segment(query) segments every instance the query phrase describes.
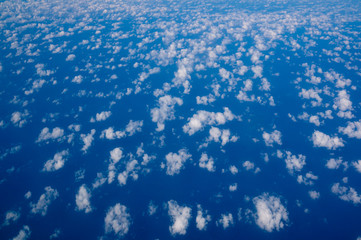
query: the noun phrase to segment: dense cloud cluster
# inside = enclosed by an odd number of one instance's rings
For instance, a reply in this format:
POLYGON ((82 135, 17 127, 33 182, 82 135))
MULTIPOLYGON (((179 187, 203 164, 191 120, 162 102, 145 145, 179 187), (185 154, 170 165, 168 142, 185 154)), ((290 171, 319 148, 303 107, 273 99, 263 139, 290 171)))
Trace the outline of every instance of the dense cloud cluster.
MULTIPOLYGON (((15 239, 29 239, 31 235, 45 239, 72 236, 71 232, 50 218, 72 218, 69 212, 92 220, 101 216, 102 230, 90 229, 88 233, 101 239, 144 238, 150 229, 163 229, 171 236, 188 237, 189 232, 199 231, 200 235, 213 227, 225 231, 235 231, 243 224, 254 224, 267 233, 281 231, 292 223, 298 208, 311 222, 314 202, 329 201, 327 197, 352 206, 361 204, 360 187, 357 178, 361 172, 361 161, 357 154, 361 137, 360 98, 360 3, 348 1, 290 1, 272 0, 210 1, 92 0, 8 1, 0 2, 0 71, 2 112, 0 116, 1 145, 0 152, 1 169, 0 185, 5 192, 0 235, 15 239), (50 230, 39 233, 36 223, 48 223, 50 230)), ((168 237, 148 235, 155 239, 168 237)))

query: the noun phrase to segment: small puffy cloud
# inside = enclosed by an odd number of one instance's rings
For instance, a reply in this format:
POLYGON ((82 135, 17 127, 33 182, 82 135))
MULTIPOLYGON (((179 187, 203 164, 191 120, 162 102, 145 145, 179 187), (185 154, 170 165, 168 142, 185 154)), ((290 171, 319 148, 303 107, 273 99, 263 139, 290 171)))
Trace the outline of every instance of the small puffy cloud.
POLYGON ((196 226, 197 228, 202 231, 202 230, 206 230, 207 225, 211 220, 211 216, 207 214, 207 211, 204 212, 202 209, 203 208, 199 205, 197 205, 197 209, 196 226))
POLYGON ((106 215, 105 220, 105 231, 107 234, 112 233, 118 236, 119 237, 121 237, 128 233, 131 222, 131 218, 126 206, 122 205, 118 202, 117 204, 109 209, 106 215))
POLYGON ((211 141, 220 142, 222 145, 223 146, 229 142, 229 141, 233 142, 237 141, 238 138, 234 136, 231 139, 230 137, 231 135, 230 130, 227 129, 223 130, 218 129, 220 128, 214 127, 212 126, 210 130, 209 131, 210 136, 209 137, 207 140, 207 141, 211 141))
POLYGON ((303 176, 301 175, 300 174, 297 178, 297 181, 299 184, 312 185, 314 184, 314 180, 317 180, 318 178, 319 177, 315 175, 311 172, 307 172, 309 173, 305 173, 307 174, 303 176))
POLYGON ((223 227, 223 229, 225 229, 234 224, 234 222, 233 217, 231 213, 227 214, 222 214, 220 219, 217 221, 217 225, 219 225, 223 227))
POLYGON ((337 137, 331 137, 328 135, 316 130, 313 134, 312 137, 313 145, 316 147, 326 147, 327 149, 334 150, 340 147, 342 147, 344 146, 343 139, 336 136, 337 137))
POLYGON ((59 229, 55 229, 53 233, 49 236, 49 239, 55 239, 59 238, 60 234, 61 234, 61 230, 59 229))
POLYGON ((338 196, 341 199, 348 202, 351 202, 356 205, 361 203, 361 196, 351 187, 341 186, 340 183, 334 183, 331 188, 331 192, 338 196))
POLYGON ((88 134, 81 134, 80 136, 82 140, 84 145, 83 146, 81 150, 85 153, 86 153, 88 149, 91 145, 93 140, 94 140, 94 135, 96 131, 95 129, 92 129, 90 133, 88 134))
POLYGON ((43 171, 50 172, 56 171, 62 168, 69 155, 69 151, 67 150, 63 150, 63 151, 56 153, 53 158, 47 161, 44 166, 43 171))
POLYGON ((263 74, 262 76, 263 71, 263 67, 259 65, 255 66, 252 66, 251 69, 252 70, 254 74, 254 78, 262 78, 263 74))
POLYGON ((202 168, 206 168, 208 171, 213 172, 215 171, 214 160, 212 157, 207 157, 209 156, 205 153, 202 153, 201 157, 199 161, 199 166, 202 168))
POLYGON ((76 195, 76 202, 77 208, 75 208, 79 211, 85 211, 85 213, 88 213, 92 211, 90 200, 91 194, 89 189, 83 184, 79 189, 77 194, 76 195))
POLYGON ((321 124, 320 119, 319 121, 319 116, 313 115, 314 116, 310 116, 309 121, 311 123, 315 124, 316 126, 320 126, 321 124))
POLYGON ((241 165, 248 171, 254 169, 255 166, 254 163, 247 160, 248 161, 246 161, 241 165))
POLYGON ((26 110, 23 112, 22 113, 17 111, 17 112, 12 113, 11 118, 12 119, 10 119, 14 126, 21 128, 22 127, 27 123, 27 118, 29 115, 28 111, 26 110))
POLYGON ((3 225, 3 226, 7 226, 11 224, 12 222, 16 222, 20 217, 20 212, 11 210, 9 211, 7 211, 5 215, 5 219, 3 225))
POLYGON ((60 139, 62 138, 64 134, 64 130, 58 127, 53 128, 51 132, 50 129, 46 127, 44 128, 43 128, 39 135, 39 136, 36 142, 40 142, 44 141, 60 139))
POLYGON ((359 160, 352 163, 352 164, 359 173, 361 173, 361 160, 359 160))
POLYGON ((158 208, 155 204, 151 201, 148 206, 148 212, 149 216, 151 216, 155 214, 158 208))
POLYGON ((322 98, 318 95, 323 91, 321 90, 315 89, 311 89, 307 90, 303 89, 302 90, 299 94, 299 96, 305 99, 314 99, 311 103, 313 107, 318 106, 320 106, 322 102, 322 98))
POLYGON ((72 80, 72 82, 79 84, 83 81, 83 76, 79 75, 75 76, 72 80))
POLYGON ((341 158, 337 159, 332 158, 328 160, 326 164, 326 167, 329 169, 338 169, 343 162, 341 158))
POLYGON ((248 102, 252 102, 256 100, 255 96, 253 95, 252 95, 249 97, 246 92, 247 91, 240 90, 237 96, 236 96, 239 101, 244 102, 242 101, 248 102))
POLYGON ((166 170, 167 175, 172 175, 179 174, 181 169, 186 161, 191 157, 190 153, 189 155, 186 149, 182 149, 178 151, 178 155, 177 153, 168 153, 166 156, 166 160, 167 172, 166 170))
POLYGON ((114 148, 111 152, 110 150, 110 157, 113 163, 117 163, 123 156, 123 150, 122 152, 121 148, 117 147, 118 148, 114 148))
POLYGON ((334 99, 334 103, 333 107, 335 110, 339 110, 340 111, 336 114, 340 117, 343 118, 347 118, 349 119, 354 117, 351 111, 352 111, 352 101, 351 103, 349 94, 347 94, 346 90, 342 90, 338 92, 338 96, 334 99))
POLYGON ((118 181, 121 186, 126 185, 128 177, 130 176, 134 179, 132 180, 137 180, 138 178, 137 170, 139 169, 138 162, 137 160, 133 159, 132 159, 127 163, 126 168, 126 170, 125 170, 118 175, 118 181))
POLYGON ((262 136, 265 142, 266 146, 273 146, 274 143, 276 143, 280 145, 282 145, 282 141, 281 139, 282 135, 280 131, 276 130, 270 133, 264 132, 263 132, 262 136))
POLYGON ((256 223, 260 228, 265 230, 271 232, 275 230, 278 231, 283 228, 287 224, 288 220, 288 213, 286 209, 282 204, 280 198, 273 196, 269 195, 265 193, 264 194, 254 198, 253 202, 256 208, 256 212, 254 216, 256 223))
POLYGON ((203 97, 198 96, 196 97, 196 101, 198 105, 202 104, 203 105, 208 105, 208 104, 213 102, 215 101, 215 97, 213 95, 209 94, 208 96, 201 96, 203 97))
POLYGON ((295 171, 301 171, 303 167, 306 163, 306 158, 304 155, 300 154, 296 155, 292 155, 292 153, 288 151, 286 151, 286 154, 287 156, 285 160, 287 169, 288 169, 290 173, 293 173, 295 171))
POLYGON ((118 148, 114 148, 111 152, 110 150, 110 162, 108 166, 108 182, 109 184, 113 182, 115 178, 116 170, 115 166, 123 156, 123 152, 121 148, 117 147, 118 148))
POLYGON ((25 199, 29 199, 32 195, 33 194, 29 191, 24 195, 25 199))
POLYGON ((90 122, 95 122, 95 121, 97 122, 104 121, 110 117, 112 113, 110 112, 112 111, 104 111, 100 113, 97 113, 95 119, 93 118, 91 118, 90 122))
POLYGON ((232 121, 235 117, 230 110, 226 107, 225 106, 223 114, 222 112, 210 112, 202 110, 199 111, 190 118, 188 118, 188 122, 187 124, 183 126, 183 131, 189 135, 191 136, 192 135, 198 131, 202 130, 205 126, 210 125, 222 125, 226 123, 228 121, 232 121))
POLYGON ((118 139, 122 138, 126 136, 126 133, 123 131, 114 131, 113 127, 110 127, 102 131, 101 136, 100 134, 100 138, 105 138, 109 140, 112 140, 117 138, 118 139))
POLYGON ((223 68, 220 68, 219 70, 219 74, 222 79, 229 79, 231 75, 231 72, 230 72, 223 68))
POLYGON ((168 214, 171 219, 172 224, 169 228, 171 234, 173 235, 177 235, 177 234, 181 235, 185 235, 189 224, 189 220, 191 217, 191 208, 186 206, 180 206, 176 201, 172 200, 168 201, 168 214))
POLYGON ((233 184, 229 186, 229 191, 232 192, 236 191, 238 186, 238 184, 236 183, 233 184))
POLYGON ((174 109, 175 105, 179 105, 180 107, 183 103, 183 100, 177 97, 173 97, 169 95, 165 95, 165 96, 159 98, 158 103, 158 107, 151 110, 152 121, 157 123, 157 131, 163 131, 165 126, 164 123, 167 120, 171 120, 175 119, 174 113, 174 109))
POLYGON ((232 167, 231 165, 229 169, 230 171, 233 175, 234 175, 238 173, 238 168, 236 166, 232 165, 232 167))
POLYGON ((59 197, 59 194, 57 190, 50 187, 50 186, 46 186, 48 187, 45 187, 45 193, 42 194, 36 204, 32 203, 30 205, 32 214, 40 214, 43 216, 45 216, 47 212, 49 206, 53 201, 59 197))
POLYGON ((354 138, 361 139, 361 120, 354 122, 348 122, 347 126, 345 127, 339 127, 339 132, 346 135, 350 138, 354 138))
POLYGON ((22 229, 19 231, 18 235, 13 238, 12 240, 25 240, 30 238, 31 232, 30 228, 26 225, 24 225, 22 229))
POLYGON ((73 54, 69 54, 66 59, 66 61, 73 61, 74 60, 76 56, 73 54))
POLYGON ((320 193, 316 191, 309 191, 309 196, 313 199, 318 199, 320 197, 320 193))
POLYGON ((130 120, 126 127, 125 131, 128 133, 128 136, 132 136, 133 135, 137 132, 140 132, 143 125, 143 121, 136 121, 130 120))

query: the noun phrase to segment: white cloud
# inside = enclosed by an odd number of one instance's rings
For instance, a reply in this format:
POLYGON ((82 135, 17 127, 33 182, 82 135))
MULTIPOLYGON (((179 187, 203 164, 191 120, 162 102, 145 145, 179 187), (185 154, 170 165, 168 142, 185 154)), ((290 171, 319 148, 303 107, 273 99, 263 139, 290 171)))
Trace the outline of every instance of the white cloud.
POLYGON ((222 133, 220 129, 216 127, 213 127, 213 125, 209 131, 209 135, 210 133, 209 139, 210 141, 214 140, 215 142, 219 142, 219 138, 221 137, 222 133))
POLYGON ((328 149, 333 150, 339 148, 337 147, 342 147, 344 146, 343 141, 343 139, 336 136, 337 137, 331 137, 321 132, 316 130, 313 134, 312 137, 313 145, 316 147, 325 147, 328 149))
POLYGON ((229 191, 232 192, 236 191, 238 186, 238 184, 236 183, 232 184, 229 186, 229 191))
POLYGON ((5 219, 3 225, 3 226, 7 226, 14 222, 16 222, 20 217, 21 216, 20 212, 16 211, 7 211, 5 215, 5 219))
POLYGON ((191 78, 190 75, 190 74, 193 70, 192 68, 192 64, 191 59, 187 58, 183 58, 182 60, 177 63, 178 67, 178 69, 176 73, 175 71, 175 76, 173 80, 171 81, 175 84, 173 85, 177 86, 177 87, 181 85, 184 87, 184 93, 187 94, 190 92, 190 84, 188 80, 191 78))
POLYGON ((212 157, 207 157, 209 156, 205 153, 202 153, 201 157, 199 161, 199 166, 202 168, 206 168, 208 171, 213 172, 215 171, 214 160, 212 157))
POLYGON ((208 104, 213 102, 215 101, 215 97, 213 95, 209 94, 208 96, 201 96, 203 97, 198 96, 196 97, 196 101, 198 105, 200 104, 204 105, 208 105, 208 104))
POLYGON ((359 161, 352 162, 352 164, 359 173, 361 173, 361 160, 357 160, 359 161))
POLYGON ((222 125, 226 123, 226 121, 232 121, 235 117, 230 110, 226 107, 225 107, 223 113, 219 112, 215 113, 216 112, 210 112, 202 110, 199 111, 190 118, 188 118, 188 122, 187 124, 183 126, 183 131, 187 134, 192 135, 198 131, 202 130, 205 126, 210 125, 222 125))
POLYGON ((217 225, 221 225, 223 228, 224 229, 225 229, 234 224, 233 217, 231 213, 227 214, 222 214, 220 219, 217 221, 217 225))
POLYGON ((207 139, 207 141, 210 141, 221 142, 222 147, 230 141, 234 142, 237 141, 238 138, 234 136, 230 139, 231 134, 229 129, 222 130, 218 129, 220 128, 214 127, 212 126, 210 130, 209 131, 210 136, 207 139))
POLYGON ((286 162, 286 166, 290 173, 292 173, 295 171, 301 171, 303 167, 306 163, 306 158, 304 155, 300 154, 297 155, 299 156, 293 155, 292 154, 292 153, 288 151, 286 151, 286 155, 287 155, 285 162, 286 162))
POLYGON ((77 208, 75 208, 79 211, 85 211, 85 213, 88 213, 92 211, 90 200, 91 195, 90 191, 86 186, 84 183, 83 185, 81 185, 76 196, 76 202, 77 208))
POLYGON ((318 176, 316 176, 311 172, 307 172, 305 176, 299 175, 297 179, 298 183, 300 184, 304 183, 302 184, 308 185, 312 185, 314 184, 314 180, 317 180, 318 178, 318 176))
POLYGON ((158 208, 155 204, 151 201, 148 206, 148 212, 149 216, 151 216, 155 214, 158 208))
POLYGON ((50 139, 53 140, 60 139, 62 138, 64 134, 64 130, 58 127, 53 128, 51 132, 50 132, 49 128, 45 127, 46 128, 43 128, 36 142, 40 142, 50 140, 50 139))
POLYGON ((339 117, 344 118, 349 118, 349 119, 354 117, 351 111, 353 110, 352 106, 352 102, 350 101, 349 94, 347 94, 346 90, 342 90, 338 92, 338 96, 334 99, 334 103, 333 107, 336 111, 338 108, 339 112, 337 114, 339 117))
POLYGON ((181 169, 186 161, 187 160, 191 157, 190 153, 189 155, 186 149, 182 149, 178 151, 178 155, 177 153, 168 153, 166 156, 166 163, 167 169, 166 173, 169 175, 172 175, 179 174, 181 169))
POLYGON ((83 76, 79 75, 75 76, 72 80, 72 82, 79 84, 83 81, 83 76))
POLYGON ((309 194, 312 199, 318 199, 320 197, 320 193, 316 191, 309 191, 309 194))
POLYGON ((57 228, 57 229, 54 230, 54 231, 49 237, 50 240, 52 239, 56 239, 59 238, 60 234, 61 234, 61 230, 57 228))
POLYGON ((281 139, 282 135, 280 131, 276 130, 275 130, 271 133, 263 132, 262 136, 265 142, 266 146, 273 146, 274 143, 276 143, 280 145, 282 145, 282 141, 281 139))
POLYGON ((165 95, 165 96, 159 98, 158 103, 159 107, 157 108, 153 108, 151 111, 152 121, 157 123, 157 131, 163 131, 165 126, 164 123, 167 120, 171 120, 175 119, 174 112, 174 108, 177 103, 180 107, 183 103, 182 99, 181 99, 177 97, 173 97, 169 95, 165 95))
POLYGON ((29 238, 30 238, 31 232, 30 228, 26 225, 24 225, 22 229, 19 231, 18 235, 13 238, 13 240, 25 240, 29 238))
POLYGON ((263 74, 262 76, 263 71, 263 67, 259 65, 255 66, 252 66, 251 69, 252 70, 254 74, 254 78, 262 78, 263 74))
POLYGON ((100 113, 97 113, 95 119, 93 118, 91 118, 90 122, 93 122, 98 121, 96 122, 104 121, 110 117, 112 113, 110 112, 112 111, 104 111, 100 113))
POLYGON ((85 154, 86 153, 88 149, 91 145, 93 140, 94 140, 94 137, 93 137, 96 131, 95 129, 92 129, 90 133, 88 134, 81 134, 81 136, 80 136, 84 144, 82 148, 82 150, 85 154))
POLYGON ((118 202, 117 204, 109 209, 106 215, 105 220, 105 232, 108 233, 113 233, 118 236, 121 237, 128 233, 131 222, 131 218, 126 206, 122 205, 118 202))
POLYGON ((123 156, 123 150, 122 152, 121 148, 117 147, 118 148, 114 148, 111 152, 110 150, 110 157, 113 163, 117 163, 123 156))
POLYGON ((288 213, 286 209, 282 204, 279 198, 274 196, 270 196, 266 193, 262 195, 254 198, 253 202, 256 208, 255 219, 256 223, 260 228, 270 232, 274 230, 278 231, 283 228, 287 224, 288 220, 288 213))
POLYGON ((47 161, 44 166, 43 171, 51 172, 56 171, 62 168, 69 155, 69 151, 67 150, 63 150, 63 151, 56 153, 53 158, 47 161))
POLYGON ((108 182, 109 184, 113 182, 115 177, 116 171, 115 164, 119 162, 119 161, 123 156, 123 152, 120 147, 116 148, 115 148, 111 151, 110 152, 110 163, 108 166, 108 182))
POLYGON ((92 185, 93 189, 95 189, 103 185, 107 180, 107 178, 103 176, 103 173, 97 173, 97 176, 94 181, 92 185))
POLYGON ((236 97, 239 101, 252 102, 256 100, 255 96, 253 95, 252 94, 250 98, 245 91, 242 90, 241 89, 236 97))
POLYGON ((23 127, 27 122, 27 118, 29 115, 28 111, 26 109, 23 113, 20 112, 16 112, 12 113, 11 118, 11 122, 12 122, 14 126, 22 128, 20 127, 23 127))
POLYGON ((59 197, 59 194, 57 190, 50 187, 50 186, 46 186, 48 187, 45 187, 45 193, 41 195, 37 203, 36 204, 32 203, 30 204, 31 210, 32 213, 36 214, 40 214, 43 216, 45 216, 47 212, 49 206, 53 201, 59 197))
POLYGON ((238 173, 238 170, 236 166, 232 165, 232 167, 231 165, 229 169, 230 171, 233 175, 234 175, 238 173))
POLYGON ((243 162, 242 166, 248 171, 254 169, 255 166, 254 163, 247 160, 248 161, 243 162))
POLYGON ((126 170, 125 170, 118 175, 118 181, 121 186, 126 185, 127 180, 130 175, 133 179, 133 180, 137 180, 138 178, 137 170, 139 169, 138 162, 137 160, 133 159, 132 159, 127 163, 126 168, 126 170))
POLYGON ((231 75, 231 72, 230 72, 223 68, 220 68, 219 70, 219 74, 221 78, 225 79, 229 79, 231 75))
POLYGON ((66 61, 73 61, 74 60, 76 56, 73 54, 69 54, 66 59, 66 61))
POLYGON ((311 103, 313 107, 318 106, 320 106, 322 102, 322 98, 318 95, 323 91, 321 90, 316 89, 311 89, 307 90, 303 89, 302 90, 299 94, 299 96, 305 99, 314 99, 317 101, 312 101, 311 103))
POLYGON ((211 216, 207 214, 207 211, 203 212, 202 207, 199 205, 197 205, 197 210, 196 225, 198 229, 202 231, 202 230, 206 230, 207 225, 211 220, 211 216))
POLYGON ((125 131, 128 133, 128 136, 132 136, 133 135, 137 132, 141 132, 141 129, 143 125, 143 121, 136 121, 130 120, 126 127, 125 131))
POLYGON ((352 187, 348 187, 342 186, 338 183, 332 184, 331 191, 341 199, 348 202, 352 202, 353 204, 357 204, 361 203, 361 197, 352 187))
POLYGON ((309 122, 315 124, 316 126, 320 126, 321 124, 320 119, 319 121, 319 116, 315 115, 312 115, 311 117, 310 115, 309 122))
POLYGON ((105 138, 109 140, 114 140, 112 139, 118 138, 118 139, 122 138, 126 136, 126 133, 123 131, 113 131, 115 130, 111 127, 108 128, 102 131, 101 136, 100 134, 100 138, 105 138))
POLYGON ((338 169, 343 162, 341 158, 337 159, 332 158, 328 160, 326 164, 326 167, 330 169, 338 169))
POLYGON ((191 217, 191 208, 190 208, 186 206, 180 206, 176 201, 172 200, 168 201, 168 214, 171 218, 172 224, 169 228, 170 231, 172 235, 180 234, 181 235, 185 235, 188 227, 189 221, 191 217))
POLYGON ((339 127, 339 132, 344 134, 351 138, 354 138, 361 139, 361 120, 353 122, 348 122, 348 123, 346 127, 339 127))

